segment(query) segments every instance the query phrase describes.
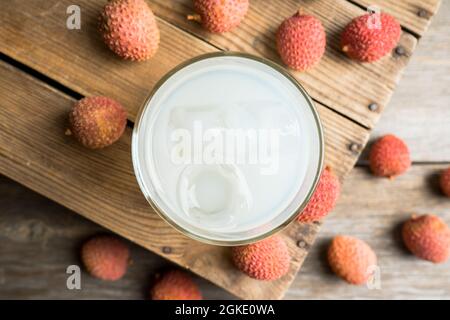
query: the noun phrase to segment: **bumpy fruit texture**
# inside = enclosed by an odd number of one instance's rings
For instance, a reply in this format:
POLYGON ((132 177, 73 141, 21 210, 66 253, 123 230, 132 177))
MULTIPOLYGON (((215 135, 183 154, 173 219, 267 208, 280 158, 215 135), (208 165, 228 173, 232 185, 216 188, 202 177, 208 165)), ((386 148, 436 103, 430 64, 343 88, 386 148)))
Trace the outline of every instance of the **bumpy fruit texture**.
POLYGON ((341 49, 351 58, 363 62, 372 62, 377 60, 388 54, 396 45, 400 39, 401 31, 400 25, 395 18, 385 13, 371 13, 356 18, 347 25, 342 34, 341 39, 341 49))
POLYGON ((101 236, 97 236, 84 243, 81 250, 81 258, 84 265, 88 272, 93 276, 103 280, 115 281, 123 277, 126 272, 129 262, 129 251, 128 247, 124 242, 117 238, 112 236, 103 235, 101 236))
POLYGON ((441 173, 440 180, 440 186, 443 193, 448 197, 450 197, 450 168, 448 168, 441 173))
POLYGON ((291 259, 287 246, 283 239, 279 236, 273 236, 269 238, 253 244, 235 247, 232 248, 232 260, 237 268, 252 278, 260 280, 275 280, 280 278, 288 272, 291 259))
POLYGON ((323 27, 320 21, 313 16, 298 13, 293 16, 283 21, 278 30, 276 36, 277 48, 281 58, 286 65, 293 69, 300 71, 305 71, 316 65, 324 54, 326 45, 326 35, 323 27))
POLYGON ((377 258, 370 246, 363 241, 353 237, 340 235, 335 237, 332 241, 328 251, 328 261, 331 268, 334 273, 346 281, 351 284, 359 285, 367 283, 372 274, 377 263, 377 258))
POLYGON ((393 135, 386 135, 375 142, 371 148, 369 156, 370 168, 374 175, 379 176, 392 178, 405 172, 410 167, 411 163, 409 149, 403 140, 393 135))
POLYGON ((413 254, 420 258, 436 263, 442 263, 448 260, 450 253, 450 230, 443 220, 434 215, 423 215, 418 217, 414 216, 403 224, 402 233, 403 239, 406 246, 413 254))
POLYGON ((88 97, 81 100, 76 103, 69 114, 69 133, 73 135, 83 145, 91 149, 99 149, 110 145, 119 139, 125 130, 127 119, 127 115, 125 109, 117 102, 109 98, 103 97, 88 97))
POLYGON ((335 206, 339 196, 341 188, 339 180, 329 167, 327 166, 322 173, 318 184, 314 193, 306 207, 298 217, 298 221, 306 223, 317 221, 325 217, 328 213, 332 211, 335 206))
POLYGON ((249 4, 249 0, 193 0, 195 10, 198 14, 198 16, 188 16, 188 19, 197 20, 202 23, 203 27, 210 32, 219 33, 227 32, 237 27, 245 16, 248 10, 249 4))
POLYGON ((144 0, 111 0, 105 6, 100 17, 100 31, 107 46, 119 56, 125 59, 143 61, 152 57, 156 52, 159 45, 160 35, 154 14, 147 4, 144 0))
POLYGON ((188 274, 180 270, 171 270, 162 275, 155 283, 152 288, 150 292, 150 298, 153 300, 201 300, 202 296, 199 289, 188 274))

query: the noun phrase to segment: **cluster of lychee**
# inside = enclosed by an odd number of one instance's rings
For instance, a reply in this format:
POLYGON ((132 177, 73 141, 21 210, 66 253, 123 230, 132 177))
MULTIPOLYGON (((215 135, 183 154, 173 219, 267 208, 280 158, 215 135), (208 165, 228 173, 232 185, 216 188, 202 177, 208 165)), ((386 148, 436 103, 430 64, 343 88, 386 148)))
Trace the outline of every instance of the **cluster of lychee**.
MULTIPOLYGON (((341 35, 340 44, 341 49, 349 57, 354 60, 361 62, 374 62, 385 56, 394 49, 400 39, 401 31, 400 25, 396 19, 390 15, 385 13, 367 13, 354 19, 346 26, 341 35)), ((306 71, 318 64, 324 53, 326 48, 326 36, 324 28, 321 22, 315 16, 302 13, 301 10, 291 17, 283 21, 279 27, 276 34, 276 40, 278 52, 283 62, 292 69, 299 71, 306 71)))

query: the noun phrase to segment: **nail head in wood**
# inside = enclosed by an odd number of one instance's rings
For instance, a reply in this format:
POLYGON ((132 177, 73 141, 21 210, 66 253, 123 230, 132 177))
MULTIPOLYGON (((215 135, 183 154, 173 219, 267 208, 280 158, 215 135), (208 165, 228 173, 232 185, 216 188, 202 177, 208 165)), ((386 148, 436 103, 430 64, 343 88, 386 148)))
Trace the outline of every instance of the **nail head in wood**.
POLYGON ((422 18, 426 18, 428 16, 428 12, 424 9, 419 9, 417 13, 418 16, 422 18))
POLYGON ((360 151, 361 145, 357 143, 354 143, 354 142, 349 145, 349 150, 353 152, 354 153, 358 153, 360 151))
POLYGON ((172 249, 170 247, 166 246, 165 245, 162 249, 162 252, 166 254, 170 254, 172 251, 172 249))
POLYGON ((370 111, 374 111, 378 110, 378 105, 376 103, 373 103, 369 104, 368 108, 370 111))
POLYGON ((305 248, 307 244, 306 243, 306 242, 302 240, 298 240, 300 241, 297 241, 297 246, 301 248, 305 248))
POLYGON ((398 56, 402 56, 406 54, 406 51, 404 47, 402 46, 397 46, 395 49, 395 54, 398 56))

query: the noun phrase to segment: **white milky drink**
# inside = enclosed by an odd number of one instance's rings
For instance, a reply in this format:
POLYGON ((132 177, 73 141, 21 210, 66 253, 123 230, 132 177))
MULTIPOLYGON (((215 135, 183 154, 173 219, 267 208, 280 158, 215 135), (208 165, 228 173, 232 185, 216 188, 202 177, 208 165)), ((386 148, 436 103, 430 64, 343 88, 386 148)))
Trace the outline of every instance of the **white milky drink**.
POLYGON ((323 138, 319 119, 311 100, 297 82, 281 68, 265 60, 242 54, 218 53, 200 57, 179 67, 162 80, 145 104, 137 120, 133 134, 132 151, 133 163, 139 184, 148 201, 162 217, 179 230, 187 235, 204 242, 227 245, 234 245, 256 241, 273 233, 286 225, 306 204, 314 189, 321 171, 323 158, 323 138))

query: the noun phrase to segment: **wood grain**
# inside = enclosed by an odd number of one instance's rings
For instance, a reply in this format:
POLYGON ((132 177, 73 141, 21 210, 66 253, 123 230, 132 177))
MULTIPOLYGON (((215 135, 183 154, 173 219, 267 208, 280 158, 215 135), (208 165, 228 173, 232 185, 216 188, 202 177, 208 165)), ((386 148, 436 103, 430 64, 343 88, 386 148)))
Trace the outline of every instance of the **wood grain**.
MULTIPOLYGON (((130 119, 134 118, 137 110, 154 84, 162 75, 182 61, 205 52, 221 49, 243 51, 265 56, 280 63, 274 48, 274 33, 280 22, 298 9, 300 3, 294 0, 278 2, 257 0, 253 1, 248 16, 237 30, 220 36, 208 34, 197 24, 186 20, 186 14, 192 12, 190 0, 162 1, 153 1, 149 4, 162 19, 158 19, 161 32, 161 48, 153 59, 144 63, 133 63, 120 60, 104 46, 96 29, 98 13, 105 1, 80 0, 77 4, 82 8, 82 30, 69 30, 65 27, 66 7, 73 3, 69 0, 54 1, 36 0, 28 3, 18 0, 8 0, 0 14, 4 27, 0 29, 0 51, 60 82, 83 95, 104 94, 120 101, 130 110, 130 119)), ((362 9, 345 0, 329 1, 307 1, 300 2, 304 12, 314 14, 322 20, 328 35, 328 49, 319 66, 306 73, 293 72, 306 88, 314 99, 368 127, 373 127, 381 111, 388 102, 403 69, 415 47, 416 38, 408 33, 403 33, 400 44, 406 50, 403 56, 391 55, 374 64, 362 64, 350 61, 339 51, 338 38, 343 27, 354 17, 362 13, 362 9), (374 102, 380 106, 377 112, 368 111, 368 105, 374 102), (330 75, 339 75, 338 79, 330 75)))
POLYGON ((193 12, 192 1, 188 0, 167 1, 163 0, 155 0, 150 3, 156 14, 173 24, 198 36, 221 49, 243 51, 267 57, 281 64, 275 46, 275 33, 281 21, 298 11, 299 7, 306 13, 313 14, 321 20, 327 32, 327 51, 317 67, 307 72, 301 73, 290 70, 293 75, 303 84, 312 97, 318 101, 368 127, 373 127, 379 117, 380 113, 387 104, 400 76, 410 57, 416 44, 416 38, 408 33, 403 33, 399 45, 405 48, 406 54, 402 56, 392 54, 375 63, 369 64, 363 64, 351 61, 340 52, 339 43, 340 34, 344 27, 355 17, 362 14, 364 10, 345 0, 329 1, 315 1, 311 0, 301 1, 294 0, 284 1, 270 1, 256 0, 252 1, 248 14, 239 27, 231 32, 223 34, 212 34, 204 31, 200 25, 186 19, 186 15, 193 12), (372 103, 377 103, 380 108, 375 112, 370 111, 367 106, 372 103))
MULTIPOLYGON (((193 271, 243 298, 280 299, 296 274, 314 240, 319 227, 317 224, 305 225, 294 223, 283 234, 289 246, 293 260, 289 274, 277 281, 263 282, 250 279, 239 272, 231 265, 228 248, 205 245, 182 236, 155 214, 142 196, 134 176, 130 157, 130 129, 114 146, 98 151, 86 150, 64 134, 67 113, 74 101, 70 98, 43 84, 11 66, 1 63, 0 93, 2 97, 0 115, 0 172, 76 212, 129 239, 193 271), (164 253, 162 248, 170 246, 170 253, 164 253), (297 242, 303 241, 299 248, 297 242)), ((365 144, 368 134, 367 130, 349 120, 334 113, 326 107, 318 106, 326 131, 328 162, 341 175, 349 171, 356 161, 357 153, 351 153, 348 148, 349 143, 365 144)))
POLYGON ((399 1, 381 0, 349 0, 359 4, 367 8, 369 6, 377 6, 382 9, 382 11, 389 13, 398 19, 402 26, 420 36, 424 34, 428 27, 433 17, 438 11, 441 1, 442 0, 403 0, 399 1))

